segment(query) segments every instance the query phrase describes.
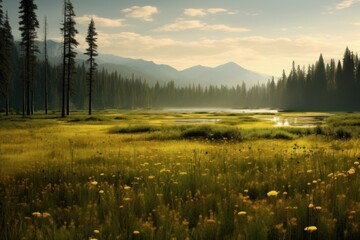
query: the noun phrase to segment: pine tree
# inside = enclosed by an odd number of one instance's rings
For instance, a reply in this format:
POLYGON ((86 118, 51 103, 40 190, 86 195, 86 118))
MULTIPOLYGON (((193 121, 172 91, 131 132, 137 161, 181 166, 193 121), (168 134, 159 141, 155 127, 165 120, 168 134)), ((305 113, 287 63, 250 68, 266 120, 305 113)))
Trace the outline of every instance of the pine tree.
POLYGON ((45 114, 48 114, 48 63, 47 44, 47 18, 45 15, 44 22, 44 59, 45 57, 44 66, 44 106, 45 114))
POLYGON ((77 53, 75 49, 79 44, 75 38, 75 37, 78 32, 75 27, 76 23, 74 17, 76 16, 74 10, 73 6, 70 0, 64 0, 64 19, 63 26, 61 30, 63 33, 63 45, 64 43, 63 50, 63 81, 62 112, 62 117, 65 117, 65 106, 66 108, 66 115, 70 115, 70 95, 72 88, 72 78, 75 71, 75 60, 77 53))
POLYGON ((0 0, 0 94, 4 96, 6 96, 7 76, 6 77, 7 73, 8 63, 6 56, 5 44, 5 40, 4 31, 5 33, 4 27, 4 23, 2 5, 2 0, 0 0))
POLYGON ((355 88, 355 71, 354 56, 352 52, 347 48, 346 49, 344 54, 343 63, 343 77, 342 81, 339 85, 340 94, 342 95, 342 99, 341 99, 343 104, 342 108, 347 110, 351 110, 354 102, 355 88))
POLYGON ((315 66, 314 78, 313 80, 312 89, 314 96, 312 106, 318 109, 323 109, 326 105, 326 97, 327 83, 326 76, 325 65, 322 54, 321 53, 318 61, 315 66))
POLYGON ((19 29, 21 33, 21 41, 20 43, 23 54, 24 62, 24 70, 23 75, 24 79, 23 84, 24 93, 23 100, 23 115, 25 115, 25 109, 27 115, 31 115, 33 112, 33 102, 34 80, 34 65, 36 61, 36 57, 35 54, 38 50, 35 44, 35 40, 37 37, 36 29, 39 25, 35 11, 37 7, 33 0, 21 0, 19 10, 20 16, 19 29))
POLYGON ((5 55, 5 62, 4 67, 6 67, 5 73, 6 71, 5 77, 7 78, 5 82, 6 84, 5 88, 6 94, 5 92, 6 104, 6 115, 9 115, 9 99, 10 91, 9 89, 10 83, 12 76, 12 58, 11 60, 13 45, 14 47, 14 39, 12 33, 11 27, 9 23, 9 20, 8 13, 6 12, 3 31, 3 36, 4 42, 3 40, 4 45, 5 55))
POLYGON ((97 49, 97 43, 96 45, 97 37, 96 39, 97 34, 94 22, 92 18, 88 29, 88 34, 86 38, 86 42, 87 42, 89 46, 86 50, 85 55, 88 55, 89 57, 87 61, 89 65, 88 73, 87 74, 88 83, 89 107, 89 115, 93 114, 92 113, 92 94, 93 88, 94 74, 97 68, 97 64, 95 61, 95 57, 98 56, 97 49))

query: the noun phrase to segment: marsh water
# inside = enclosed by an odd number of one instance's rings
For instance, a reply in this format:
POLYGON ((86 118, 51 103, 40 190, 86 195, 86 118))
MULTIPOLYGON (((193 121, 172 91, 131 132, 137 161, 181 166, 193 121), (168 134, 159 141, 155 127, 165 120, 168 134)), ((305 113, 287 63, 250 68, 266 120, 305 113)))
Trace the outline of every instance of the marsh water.
POLYGON ((274 114, 279 112, 278 110, 274 109, 244 109, 224 108, 164 108, 160 110, 158 110, 159 112, 170 113, 227 113, 232 114, 230 113, 237 114, 242 114, 240 113, 249 114, 260 114, 258 113, 266 114, 266 113, 270 114, 274 114))
MULTIPOLYGON (((254 114, 253 117, 266 121, 272 121, 275 128, 276 127, 314 127, 323 123, 324 123, 327 117, 332 115, 328 113, 302 113, 304 114, 298 113, 293 116, 292 115, 282 114, 279 110, 275 109, 244 109, 222 108, 164 108, 159 110, 156 110, 156 112, 163 113, 186 114, 206 113, 213 114, 254 114)), ((221 119, 216 117, 212 118, 182 118, 175 119, 174 123, 181 124, 212 124, 221 121, 221 119)))

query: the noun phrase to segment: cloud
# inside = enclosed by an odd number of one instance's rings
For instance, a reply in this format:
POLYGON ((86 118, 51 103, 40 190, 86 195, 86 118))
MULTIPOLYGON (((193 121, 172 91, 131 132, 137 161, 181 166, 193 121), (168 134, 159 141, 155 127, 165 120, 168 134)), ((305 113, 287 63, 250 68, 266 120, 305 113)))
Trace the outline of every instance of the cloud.
POLYGON ((84 15, 80 17, 76 17, 75 20, 78 24, 87 26, 90 22, 90 21, 92 17, 95 23, 95 26, 100 27, 118 27, 123 26, 123 19, 114 19, 99 17, 95 15, 84 15))
POLYGON ((184 10, 184 14, 187 16, 194 17, 201 17, 205 16, 209 14, 214 14, 221 13, 234 14, 234 12, 231 12, 226 9, 220 8, 211 8, 207 9, 199 8, 189 8, 184 10))
POLYGON ((154 15, 160 12, 158 10, 156 7, 150 6, 142 6, 144 7, 136 6, 132 6, 134 7, 127 8, 122 10, 122 12, 126 14, 127 17, 133 18, 140 19, 144 21, 153 21, 153 15, 154 15))
POLYGON ((207 31, 214 31, 233 32, 243 32, 250 31, 249 29, 245 28, 238 28, 220 24, 213 25, 207 24, 201 21, 197 20, 187 20, 179 19, 172 23, 168 24, 161 27, 157 29, 157 31, 170 32, 180 31, 187 30, 191 30, 195 29, 207 31))
POLYGON ((228 10, 227 9, 219 8, 211 8, 207 9, 207 12, 211 14, 221 13, 224 12, 228 12, 228 10))
POLYGON ((184 12, 185 15, 193 17, 199 16, 203 16, 207 15, 206 10, 204 9, 200 9, 188 8, 190 9, 185 9, 184 12))
POLYGON ((203 27, 203 30, 213 31, 217 31, 232 32, 245 32, 250 31, 249 29, 245 28, 237 28, 228 26, 226 25, 219 24, 215 25, 207 25, 203 27))
POLYGON ((336 3, 335 9, 340 10, 348 8, 355 4, 355 3, 360 2, 360 0, 341 0, 341 3, 340 1, 337 5, 336 3))
POLYGON ((156 30, 159 31, 169 32, 178 31, 193 29, 199 29, 203 28, 206 24, 198 20, 178 20, 173 23, 165 25, 156 30))
POLYGON ((180 40, 167 37, 158 37, 131 32, 123 32, 114 34, 106 32, 99 32, 98 39, 99 48, 102 54, 111 54, 134 58, 140 58, 154 61, 158 63, 169 64, 179 69, 182 69, 199 64, 207 66, 216 66, 226 62, 234 61, 247 68, 277 76, 281 74, 283 68, 290 69, 292 61, 301 66, 314 63, 318 58, 320 53, 323 53, 324 57, 333 57, 341 60, 344 48, 346 45, 342 37, 332 37, 328 35, 306 35, 282 38, 261 36, 257 35, 244 37, 231 37, 220 39, 202 39, 190 41, 180 40))

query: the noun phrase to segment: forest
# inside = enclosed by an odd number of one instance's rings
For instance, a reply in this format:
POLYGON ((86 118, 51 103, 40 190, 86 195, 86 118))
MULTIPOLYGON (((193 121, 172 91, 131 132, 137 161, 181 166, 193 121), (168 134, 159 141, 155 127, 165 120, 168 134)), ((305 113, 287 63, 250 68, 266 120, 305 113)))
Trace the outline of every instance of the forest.
MULTIPOLYGON (((168 83, 151 85, 139 76, 135 76, 131 78, 123 77, 120 72, 109 72, 105 69, 98 70, 95 74, 93 105, 96 110, 111 109, 124 109, 170 107, 220 107, 243 108, 272 108, 288 110, 327 111, 355 111, 360 109, 360 63, 357 55, 346 48, 342 62, 331 59, 330 63, 325 63, 322 54, 316 63, 306 68, 293 64, 289 74, 283 73, 279 79, 269 79, 268 83, 248 88, 244 82, 234 87, 190 85, 186 87, 177 86, 176 82, 170 80, 168 83)), ((71 109, 76 110, 87 109, 88 89, 86 77, 86 63, 76 65, 76 73, 71 84, 71 109)), ((62 65, 50 65, 48 62, 47 71, 49 82, 48 90, 49 94, 49 110, 58 111, 61 105, 61 83, 62 65)), ((39 111, 44 109, 44 91, 45 61, 38 61, 36 65, 34 92, 34 108, 39 111)), ((18 97, 22 94, 22 80, 20 71, 15 71, 10 84, 10 107, 13 112, 19 112, 22 107, 22 99, 18 97)), ((13 69, 19 69, 21 63, 18 51, 14 48, 13 59, 13 69)), ((4 108, 4 96, 1 100, 1 107, 4 108)))
MULTIPOLYGON (((272 108, 288 110, 327 111, 341 110, 346 111, 355 111, 360 109, 360 63, 357 55, 346 48, 343 60, 337 62, 333 59, 325 64, 322 54, 316 63, 306 68, 293 64, 290 74, 283 73, 279 79, 269 79, 268 83, 248 88, 244 82, 234 87, 190 85, 186 87, 177 86, 176 82, 172 81, 163 84, 157 83, 153 85, 148 83, 139 76, 135 76, 131 78, 123 77, 120 72, 109 72, 105 69, 98 70, 95 75, 93 106, 96 110, 109 109, 124 109, 170 107, 221 107, 244 108, 272 108)), ((76 66, 76 73, 71 88, 71 106, 73 110, 79 110, 86 109, 88 100, 88 89, 86 77, 86 66, 84 62, 76 66)), ((56 111, 60 110, 61 100, 61 83, 62 65, 48 65, 46 69, 49 80, 49 109, 56 111)), ((36 69, 34 91, 34 108, 38 111, 44 109, 44 89, 45 61, 37 62, 36 69)), ((15 112, 21 111, 22 101, 20 97, 22 93, 22 84, 21 71, 14 71, 10 85, 10 108, 15 112)), ((13 69, 20 69, 18 51, 14 48, 13 61, 13 69)), ((1 107, 4 108, 4 95, 1 99, 1 107)))
POLYGON ((191 84, 185 87, 170 79, 167 83, 148 84, 141 76, 124 77, 121 72, 110 72, 105 69, 97 69, 96 57, 97 53, 97 34, 94 21, 92 19, 92 28, 86 40, 90 45, 85 54, 89 56, 89 51, 95 51, 91 57, 91 66, 89 66, 90 58, 85 61, 76 61, 76 55, 81 53, 75 50, 79 44, 75 38, 77 34, 74 9, 70 0, 64 3, 64 20, 60 29, 63 35, 63 51, 61 64, 50 64, 47 58, 47 41, 46 36, 40 44, 35 44, 39 22, 34 11, 26 16, 24 4, 20 23, 22 34, 21 41, 14 41, 8 15, 4 13, 1 6, 0 28, 1 32, 1 43, 0 100, 0 109, 5 112, 31 114, 35 111, 50 110, 55 112, 61 110, 63 116, 71 110, 82 110, 88 107, 98 110, 111 109, 125 109, 171 107, 220 107, 243 108, 270 108, 297 111, 353 111, 360 110, 360 63, 358 55, 346 48, 342 61, 333 59, 326 63, 321 53, 316 63, 308 66, 297 66, 293 61, 290 73, 286 74, 284 69, 281 77, 269 79, 267 84, 260 84, 250 87, 246 86, 247 78, 235 86, 207 86, 191 84))

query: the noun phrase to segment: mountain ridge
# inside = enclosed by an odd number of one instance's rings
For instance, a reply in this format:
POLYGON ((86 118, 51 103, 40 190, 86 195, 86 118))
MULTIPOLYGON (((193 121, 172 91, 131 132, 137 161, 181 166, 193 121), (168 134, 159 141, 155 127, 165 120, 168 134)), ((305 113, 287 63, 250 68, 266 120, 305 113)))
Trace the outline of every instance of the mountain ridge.
MULTIPOLYGON (((97 58, 99 69, 103 68, 111 72, 116 71, 125 77, 131 78, 133 75, 137 78, 145 80, 150 84, 154 84, 158 82, 163 84, 174 80, 175 85, 184 86, 191 84, 207 86, 212 85, 233 87, 245 83, 247 87, 251 87, 257 84, 267 83, 271 76, 246 69, 234 62, 228 62, 215 67, 210 67, 198 65, 181 70, 178 70, 169 65, 163 64, 157 64, 152 61, 141 59, 128 58, 111 54, 101 54, 101 51, 97 58)), ((58 64, 61 62, 61 54, 62 47, 61 43, 50 40, 48 42, 48 52, 51 63, 58 64)), ((77 61, 80 63, 86 61, 86 56, 79 52, 77 56, 77 61)), ((39 48, 41 50, 43 49, 39 46, 44 42, 38 42, 39 48)))

